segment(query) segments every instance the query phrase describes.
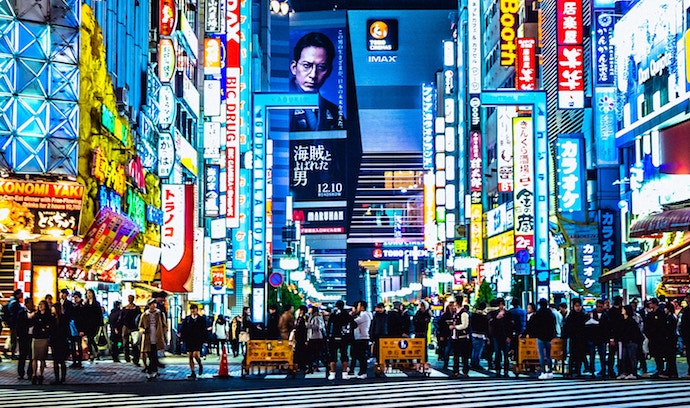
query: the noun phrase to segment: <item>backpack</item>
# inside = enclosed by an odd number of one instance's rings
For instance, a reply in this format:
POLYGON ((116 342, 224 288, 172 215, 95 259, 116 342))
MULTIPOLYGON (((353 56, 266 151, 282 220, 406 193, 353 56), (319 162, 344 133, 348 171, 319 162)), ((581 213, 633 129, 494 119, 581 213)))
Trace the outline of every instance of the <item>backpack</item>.
POLYGON ((3 322, 6 327, 9 327, 9 302, 5 304, 1 307, 0 314, 0 322, 3 322))

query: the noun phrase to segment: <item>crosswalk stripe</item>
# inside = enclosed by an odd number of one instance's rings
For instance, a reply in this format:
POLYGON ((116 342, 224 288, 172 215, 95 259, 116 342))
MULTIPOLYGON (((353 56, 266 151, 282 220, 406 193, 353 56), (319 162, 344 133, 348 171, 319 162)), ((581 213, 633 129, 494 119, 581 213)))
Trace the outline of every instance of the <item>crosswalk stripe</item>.
MULTIPOLYGON (((359 380, 346 383, 339 382, 308 386, 294 386, 278 389, 252 389, 195 393, 185 392, 168 395, 143 396, 130 393, 82 392, 65 390, 0 388, 0 399, 5 407, 44 407, 57 405, 68 400, 70 406, 85 405, 95 407, 207 407, 252 407, 281 406, 288 407, 307 406, 311 408, 352 407, 383 408, 393 406, 400 408, 438 405, 460 407, 552 407, 565 401, 570 405, 594 407, 626 407, 683 405, 687 403, 688 381, 614 381, 552 380, 548 381, 501 379, 464 379, 458 380, 417 379, 409 381, 371 382, 359 380)), ((325 373, 316 373, 322 380, 325 373)))

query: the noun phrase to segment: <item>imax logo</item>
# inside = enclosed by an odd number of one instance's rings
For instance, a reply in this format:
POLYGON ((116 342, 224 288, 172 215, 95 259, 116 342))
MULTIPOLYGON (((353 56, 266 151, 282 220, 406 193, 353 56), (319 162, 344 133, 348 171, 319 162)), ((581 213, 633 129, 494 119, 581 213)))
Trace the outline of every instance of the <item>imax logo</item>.
POLYGON ((368 57, 368 62, 377 63, 396 63, 397 61, 397 55, 386 56, 384 55, 371 55, 369 56, 368 57))

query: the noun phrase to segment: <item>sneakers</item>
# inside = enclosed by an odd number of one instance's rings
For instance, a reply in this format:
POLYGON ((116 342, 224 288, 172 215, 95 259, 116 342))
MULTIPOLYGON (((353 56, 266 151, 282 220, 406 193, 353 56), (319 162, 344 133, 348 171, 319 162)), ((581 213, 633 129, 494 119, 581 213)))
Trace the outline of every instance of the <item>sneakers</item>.
POLYGON ((357 376, 356 377, 356 378, 361 379, 365 379, 367 378, 367 374, 361 374, 357 376))
POLYGON ((637 376, 634 374, 630 374, 626 376, 625 379, 637 379, 637 376))
POLYGON ((538 379, 552 379, 553 377, 553 373, 551 372, 544 372, 538 376, 538 379))
POLYGON ((342 379, 345 380, 349 380, 351 378, 349 374, 347 373, 349 372, 342 372, 342 379))
POLYGON ((330 372, 328 375, 328 380, 331 381, 335 380, 335 372, 330 372))
POLYGON ((622 374, 618 376, 617 375, 616 379, 627 379, 627 375, 623 374, 622 374))

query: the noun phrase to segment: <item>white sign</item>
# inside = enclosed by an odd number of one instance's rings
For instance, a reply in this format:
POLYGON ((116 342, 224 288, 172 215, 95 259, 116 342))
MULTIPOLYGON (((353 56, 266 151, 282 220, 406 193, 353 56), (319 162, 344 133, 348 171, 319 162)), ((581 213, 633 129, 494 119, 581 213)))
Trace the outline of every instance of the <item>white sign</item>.
POLYGON ((194 84, 187 76, 183 74, 183 81, 182 79, 183 90, 182 99, 189 108, 191 113, 193 113, 196 118, 199 118, 200 110, 200 96, 199 92, 194 84))
POLYGON ((513 192, 513 127, 512 120, 517 114, 514 107, 504 106, 496 106, 497 118, 497 160, 498 182, 498 192, 513 192))
POLYGON ((184 13, 180 13, 180 25, 182 32, 184 38, 193 57, 196 59, 198 54, 199 44, 198 39, 193 29, 190 25, 184 13))
POLYGON ((173 169, 175 162, 175 144, 172 135, 166 132, 160 132, 158 140, 158 177, 165 178, 169 177, 173 169))
POLYGON ((220 80, 214 79, 206 79, 204 82, 204 116, 211 117, 216 117, 221 115, 221 99, 222 93, 220 80))
POLYGON ((480 0, 469 0, 467 8, 468 12, 468 74, 469 94, 476 94, 481 92, 482 80, 481 70, 482 58, 482 51, 481 46, 482 42, 481 31, 482 19, 480 5, 480 0))
POLYGON ((203 154, 205 159, 216 159, 220 158, 220 152, 222 136, 221 134, 222 130, 222 124, 217 122, 204 122, 203 147, 203 154))
POLYGON ((486 223, 487 227, 486 232, 486 236, 489 237, 500 234, 513 228, 513 202, 503 204, 498 207, 486 212, 486 223))
POLYGON ((168 85, 164 85, 160 87, 158 103, 159 107, 159 125, 166 127, 170 126, 174 121, 176 114, 176 100, 175 93, 172 87, 168 85))

